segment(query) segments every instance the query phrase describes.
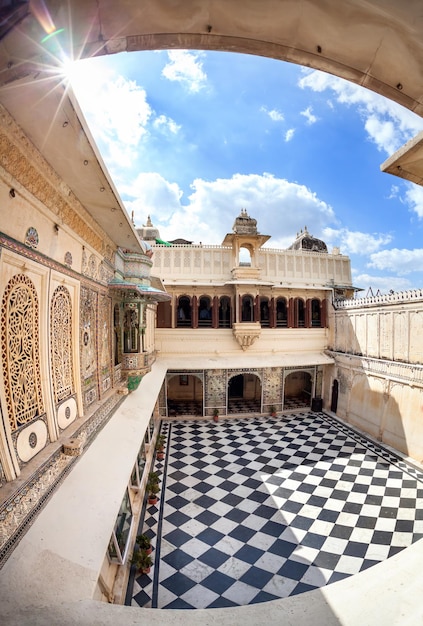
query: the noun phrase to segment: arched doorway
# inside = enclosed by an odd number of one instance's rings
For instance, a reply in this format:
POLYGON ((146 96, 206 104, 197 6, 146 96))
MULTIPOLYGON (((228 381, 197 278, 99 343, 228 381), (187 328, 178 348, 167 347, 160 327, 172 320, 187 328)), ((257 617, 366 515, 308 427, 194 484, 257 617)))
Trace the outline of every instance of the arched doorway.
POLYGON ((169 417, 183 416, 186 415, 193 416, 191 415, 199 416, 203 415, 203 382, 201 376, 185 373, 187 374, 173 374, 168 376, 167 383, 167 413, 169 417))
POLYGON ((313 387, 313 378, 311 373, 306 370, 296 370, 289 373, 286 377, 284 383, 284 397, 283 410, 296 410, 310 407, 313 387))
POLYGON ((232 376, 228 382, 228 413, 232 414, 243 413, 261 413, 261 407, 262 385, 258 375, 251 373, 245 373, 232 376))

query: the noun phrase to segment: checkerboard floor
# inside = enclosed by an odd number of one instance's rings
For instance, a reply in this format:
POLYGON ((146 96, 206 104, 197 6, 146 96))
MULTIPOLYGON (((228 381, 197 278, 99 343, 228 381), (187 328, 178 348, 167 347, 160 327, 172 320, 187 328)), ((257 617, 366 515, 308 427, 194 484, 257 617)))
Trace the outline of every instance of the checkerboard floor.
POLYGON ((263 417, 221 420, 217 423, 204 420, 162 423, 162 431, 167 435, 166 458, 154 466, 161 475, 161 496, 157 506, 146 506, 139 532, 150 534, 154 548, 154 564, 149 575, 136 576, 131 571, 126 600, 131 606, 188 609, 238 606, 282 598, 326 585, 359 572, 395 554, 423 536, 423 473, 396 456, 324 413, 306 412, 277 418, 263 417))

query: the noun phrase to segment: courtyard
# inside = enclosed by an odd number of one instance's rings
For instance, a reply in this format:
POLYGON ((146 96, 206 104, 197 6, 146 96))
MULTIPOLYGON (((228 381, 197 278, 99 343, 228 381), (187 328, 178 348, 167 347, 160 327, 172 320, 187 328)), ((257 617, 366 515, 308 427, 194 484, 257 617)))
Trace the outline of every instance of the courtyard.
POLYGON ((163 461, 156 461, 154 469, 161 475, 159 499, 156 505, 144 504, 139 531, 150 536, 153 546, 153 565, 149 574, 138 575, 132 567, 125 604, 142 608, 193 609, 242 606, 288 597, 328 585, 378 564, 412 544, 423 536, 423 472, 400 457, 324 412, 299 412, 274 418, 261 416, 221 419, 216 423, 206 420, 164 421, 161 432, 166 436, 166 454, 163 461))

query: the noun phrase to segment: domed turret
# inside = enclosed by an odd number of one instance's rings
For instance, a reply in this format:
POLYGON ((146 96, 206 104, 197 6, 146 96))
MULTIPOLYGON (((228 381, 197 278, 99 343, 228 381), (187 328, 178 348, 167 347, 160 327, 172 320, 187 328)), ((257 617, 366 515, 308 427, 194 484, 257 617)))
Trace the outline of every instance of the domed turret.
POLYGON ((322 252, 326 253, 328 252, 326 244, 321 240, 314 237, 309 233, 306 225, 303 232, 302 228, 299 234, 298 232, 296 239, 289 249, 294 250, 307 250, 317 252, 322 252))
POLYGON ((257 220, 256 220, 248 215, 246 209, 242 209, 240 215, 236 218, 232 229, 235 234, 240 235, 257 235, 257 220))
POLYGON ((136 229, 139 236, 142 240, 149 242, 154 242, 158 239, 160 239, 160 234, 158 228, 154 227, 151 221, 150 216, 147 217, 147 223, 140 228, 136 229))

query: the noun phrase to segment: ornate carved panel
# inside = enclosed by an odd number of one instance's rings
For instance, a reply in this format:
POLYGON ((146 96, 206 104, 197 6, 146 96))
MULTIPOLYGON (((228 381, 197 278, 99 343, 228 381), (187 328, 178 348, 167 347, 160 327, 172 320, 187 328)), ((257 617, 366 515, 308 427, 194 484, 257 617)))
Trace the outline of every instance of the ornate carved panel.
POLYGON ((72 320, 72 306, 69 292, 64 286, 58 286, 53 294, 51 304, 51 327, 50 331, 51 361, 53 389, 55 402, 56 404, 72 395, 74 391, 73 361, 72 320))
POLYGON ((39 353, 39 310, 38 299, 34 285, 28 277, 22 274, 18 274, 11 279, 6 287, 3 298, 2 307, 1 334, 3 370, 7 408, 11 430, 13 431, 35 419, 44 413, 44 409, 41 384, 39 353))

